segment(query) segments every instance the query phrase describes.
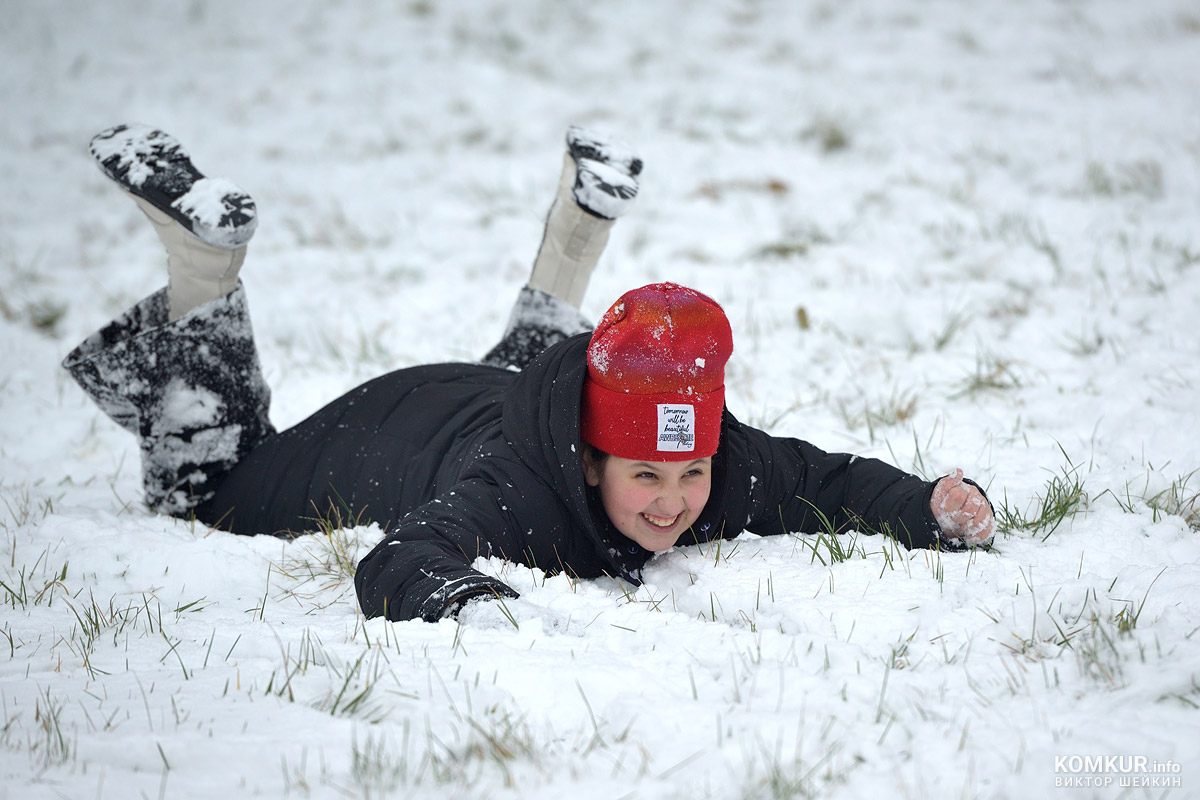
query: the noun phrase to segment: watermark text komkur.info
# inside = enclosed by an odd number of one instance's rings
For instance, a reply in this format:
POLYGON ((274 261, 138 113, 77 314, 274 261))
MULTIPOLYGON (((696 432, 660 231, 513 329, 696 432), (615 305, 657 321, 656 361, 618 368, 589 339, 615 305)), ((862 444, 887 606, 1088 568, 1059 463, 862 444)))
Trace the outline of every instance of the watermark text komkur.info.
POLYGON ((1182 786, 1182 765, 1172 760, 1160 761, 1141 755, 1056 755, 1054 759, 1055 787, 1121 787, 1170 788, 1182 786))

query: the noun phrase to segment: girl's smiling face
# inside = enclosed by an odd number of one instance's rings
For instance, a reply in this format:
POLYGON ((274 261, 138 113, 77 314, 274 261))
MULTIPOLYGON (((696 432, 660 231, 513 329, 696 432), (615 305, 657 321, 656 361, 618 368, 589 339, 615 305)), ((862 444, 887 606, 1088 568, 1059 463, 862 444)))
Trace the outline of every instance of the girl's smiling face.
POLYGON ((711 488, 712 457, 670 462, 638 461, 612 456, 597 459, 590 448, 585 447, 583 459, 585 478, 589 486, 598 488, 603 507, 610 520, 621 533, 647 550, 661 552, 670 549, 700 514, 708 500, 711 488))

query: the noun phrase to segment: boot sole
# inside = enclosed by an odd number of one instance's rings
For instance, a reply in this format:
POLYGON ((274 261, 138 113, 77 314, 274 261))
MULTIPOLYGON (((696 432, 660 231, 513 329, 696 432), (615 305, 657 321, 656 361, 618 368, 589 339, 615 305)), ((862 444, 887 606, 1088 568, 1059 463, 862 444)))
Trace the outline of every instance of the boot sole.
POLYGON ((217 247, 231 249, 245 245, 253 235, 258 223, 256 206, 249 194, 227 180, 206 178, 193 164, 186 150, 176 139, 163 131, 145 125, 117 125, 94 136, 89 145, 90 152, 104 174, 128 192, 147 201, 203 241, 217 247))
POLYGON ((616 219, 629 211, 638 193, 638 185, 635 179, 627 175, 618 168, 610 164, 590 159, 579 159, 577 163, 576 179, 573 188, 573 194, 577 203, 586 211, 603 219, 616 219))
POLYGON ((583 160, 597 161, 617 169, 630 178, 636 178, 642 171, 643 163, 630 146, 619 140, 582 127, 573 125, 569 127, 566 136, 567 148, 576 162, 583 160))

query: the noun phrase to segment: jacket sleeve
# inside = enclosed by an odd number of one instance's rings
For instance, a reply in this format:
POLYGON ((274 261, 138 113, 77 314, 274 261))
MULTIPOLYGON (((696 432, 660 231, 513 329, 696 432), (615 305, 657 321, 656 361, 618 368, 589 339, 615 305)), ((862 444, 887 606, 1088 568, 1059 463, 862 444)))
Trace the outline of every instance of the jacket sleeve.
POLYGON ((744 425, 743 467, 750 471, 750 487, 746 529, 761 534, 788 532, 814 533, 855 529, 871 533, 887 533, 909 548, 963 549, 961 543, 943 536, 929 504, 934 484, 877 459, 824 451, 811 444, 797 439, 773 437, 744 425))
POLYGON ((502 491, 493 483, 479 478, 461 482, 444 494, 409 513, 391 528, 383 540, 359 564, 354 578, 360 606, 367 617, 383 616, 391 620, 421 619, 432 622, 455 613, 467 600, 477 597, 518 597, 517 593, 502 582, 471 567, 475 558, 495 555, 510 558, 520 551, 521 544, 514 532, 510 510, 502 491))

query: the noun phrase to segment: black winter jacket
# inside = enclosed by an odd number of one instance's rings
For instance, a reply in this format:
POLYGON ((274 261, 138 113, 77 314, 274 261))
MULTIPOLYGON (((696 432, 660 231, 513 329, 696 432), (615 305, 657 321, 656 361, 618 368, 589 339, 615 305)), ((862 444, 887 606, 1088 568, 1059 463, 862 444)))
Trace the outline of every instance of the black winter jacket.
MULTIPOLYGON (((384 488, 394 496, 386 537, 360 562, 354 582, 365 615, 435 620, 457 609, 467 599, 482 595, 516 596, 511 588, 471 567, 475 558, 492 556, 587 579, 607 574, 639 585, 641 569, 652 554, 617 532, 605 516, 595 490, 587 487, 581 463, 580 406, 588 333, 550 347, 520 373, 473 365, 444 365, 403 370, 360 388, 358 402, 381 408, 380 430, 398 423, 386 417, 420 395, 425 423, 437 426, 403 469, 384 473, 401 484, 384 488), (407 400, 380 406, 380 392, 392 391, 397 380, 404 381, 407 400)), ((682 544, 734 537, 746 530, 760 534, 821 531, 827 526, 889 532, 908 547, 955 547, 941 536, 929 505, 933 485, 875 459, 827 453, 801 440, 777 438, 739 422, 726 410, 723 418, 720 449, 714 458, 710 499, 682 544)))

